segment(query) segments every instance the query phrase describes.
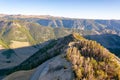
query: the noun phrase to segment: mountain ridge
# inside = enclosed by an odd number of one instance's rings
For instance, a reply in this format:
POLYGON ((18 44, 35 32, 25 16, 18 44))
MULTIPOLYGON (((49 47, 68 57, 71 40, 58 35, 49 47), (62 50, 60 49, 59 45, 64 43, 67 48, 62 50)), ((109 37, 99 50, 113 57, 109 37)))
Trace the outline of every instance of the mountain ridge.
MULTIPOLYGON (((45 60, 45 62, 50 59, 54 59, 53 60, 49 62, 45 69, 43 67, 39 68, 43 70, 41 71, 40 72, 41 74, 39 75, 38 76, 39 72, 36 73, 37 69, 35 72, 34 71, 32 76, 37 75, 36 80, 42 80, 47 79, 45 80, 62 79, 66 79, 70 78, 71 80, 76 79, 74 80, 84 79, 88 80, 90 79, 94 80, 109 79, 114 79, 118 80, 120 79, 120 75, 119 71, 120 69, 119 58, 115 57, 115 55, 111 53, 106 49, 95 41, 89 40, 86 39, 81 36, 80 37, 78 33, 74 33, 73 35, 70 35, 63 38, 57 39, 57 44, 55 44, 55 46, 50 48, 50 50, 48 49, 46 49, 48 54, 50 55, 51 53, 55 56, 50 58, 47 58, 47 60, 45 60), (59 72, 64 74, 67 70, 70 70, 71 72, 71 68, 72 68, 74 75, 71 77, 66 77, 63 75, 59 75, 59 72), (69 69, 70 65, 65 65, 67 59, 67 61, 73 65, 71 65, 72 67, 70 68, 69 69), (55 55, 54 51, 55 52, 56 50, 60 50, 59 51, 58 55, 55 55), (58 72, 56 76, 55 75, 53 76, 52 74, 56 73, 54 72, 58 72), (86 68, 90 68, 91 71, 89 72, 90 71, 86 68), (59 46, 63 46, 62 47, 58 48, 59 46), (89 74, 90 72, 94 72, 93 73, 89 74), (95 65, 93 66, 93 68, 91 64, 95 65), (63 61, 65 61, 64 65, 63 62, 63 61), (49 51, 52 50, 53 52, 49 51), (59 71, 64 70, 61 72, 59 71), (59 77, 57 76, 58 74, 59 76, 59 77), (98 76, 101 75, 100 77, 98 76), (47 71, 46 69, 47 67, 47 71), (69 40, 71 41, 68 41, 69 40), (107 67, 108 66, 110 67, 107 67), (107 68, 104 68, 105 67, 107 68)), ((19 66, 20 69, 21 67, 23 71, 29 68, 24 69, 23 67, 27 67, 28 66, 30 67, 30 64, 26 64, 26 63, 31 62, 31 64, 34 64, 33 66, 38 63, 34 63, 32 59, 30 58, 28 58, 32 60, 31 61, 27 60, 23 65, 24 66, 19 66), (27 65, 24 65, 25 64, 27 65)), ((37 58, 36 60, 35 56, 31 56, 33 57, 35 62, 37 61, 39 62, 41 61, 40 58, 37 58)), ((35 55, 40 57, 40 51, 38 51, 35 55)), ((37 66, 41 66, 45 63, 42 61, 43 64, 37 66)), ((71 75, 71 73, 70 71, 68 75, 71 75)), ((41 57, 44 58, 46 57, 41 57)), ((16 69, 18 69, 17 67, 16 69)), ((32 69, 30 68, 28 69, 32 69)), ((32 65, 31 66, 32 67, 32 65)))
POLYGON ((43 26, 45 26, 49 27, 50 26, 54 28, 57 27, 61 28, 59 27, 70 28, 84 30, 89 30, 96 33, 97 34, 101 34, 106 33, 115 34, 119 35, 120 33, 119 34, 120 28, 119 30, 120 20, 102 20, 98 19, 100 20, 94 19, 75 19, 69 18, 57 17, 49 16, 45 16, 41 18, 36 17, 30 18, 29 17, 27 18, 22 17, 18 15, 18 18, 15 17, 15 15, 10 16, 10 15, 5 16, 7 17, 2 17, 1 20, 19 20, 31 22, 37 23, 43 26), (44 18, 47 17, 49 18, 44 18))
MULTIPOLYGON (((88 18, 79 18, 69 17, 59 16, 47 15, 31 15, 27 14, 29 15, 19 14, 0 14, 0 17, 9 16, 10 16, 23 17, 21 16, 25 17, 30 18, 37 18, 35 17, 40 18, 42 18, 49 17, 47 18, 51 17, 58 18, 62 18, 75 19, 86 19, 88 18)), ((98 20, 120 20, 120 19, 106 19, 100 18, 102 19, 97 18, 99 19, 96 18, 97 21, 98 20)), ((88 20, 96 20, 91 18, 91 19, 88 20)))

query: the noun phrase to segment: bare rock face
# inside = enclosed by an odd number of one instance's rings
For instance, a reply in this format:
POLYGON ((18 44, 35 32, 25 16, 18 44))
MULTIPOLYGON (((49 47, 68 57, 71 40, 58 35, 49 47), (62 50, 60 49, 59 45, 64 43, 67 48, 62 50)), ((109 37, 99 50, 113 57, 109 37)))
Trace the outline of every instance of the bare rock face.
POLYGON ((37 68, 35 73, 33 73, 33 77, 32 75, 31 80, 35 80, 33 79, 38 80, 73 80, 74 76, 73 71, 71 67, 71 65, 64 57, 64 55, 60 55, 56 57, 51 59, 52 60, 49 60, 41 65, 37 68))

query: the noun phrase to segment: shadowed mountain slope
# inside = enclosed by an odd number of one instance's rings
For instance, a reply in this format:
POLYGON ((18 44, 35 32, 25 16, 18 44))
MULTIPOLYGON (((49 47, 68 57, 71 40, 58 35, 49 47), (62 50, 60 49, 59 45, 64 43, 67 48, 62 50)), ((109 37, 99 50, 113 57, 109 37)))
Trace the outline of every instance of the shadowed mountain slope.
POLYGON ((117 56, 120 57, 120 40, 119 42, 120 38, 118 35, 110 34, 104 34, 100 35, 88 35, 84 37, 90 40, 94 40, 98 42, 99 43, 112 52, 117 56))

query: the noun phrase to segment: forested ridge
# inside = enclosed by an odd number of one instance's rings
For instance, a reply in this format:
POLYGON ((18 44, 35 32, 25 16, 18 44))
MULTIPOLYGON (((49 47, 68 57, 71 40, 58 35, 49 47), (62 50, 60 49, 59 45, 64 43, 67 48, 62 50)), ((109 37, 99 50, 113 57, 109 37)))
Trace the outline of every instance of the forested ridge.
POLYGON ((117 60, 113 54, 111 53, 106 49, 98 43, 96 41, 88 40, 82 37, 77 34, 74 34, 74 35, 77 39, 76 41, 69 43, 69 48, 67 50, 67 58, 72 64, 72 66, 76 76, 76 80, 113 80, 111 79, 116 80, 120 80, 120 65, 118 60, 117 62, 117 60))

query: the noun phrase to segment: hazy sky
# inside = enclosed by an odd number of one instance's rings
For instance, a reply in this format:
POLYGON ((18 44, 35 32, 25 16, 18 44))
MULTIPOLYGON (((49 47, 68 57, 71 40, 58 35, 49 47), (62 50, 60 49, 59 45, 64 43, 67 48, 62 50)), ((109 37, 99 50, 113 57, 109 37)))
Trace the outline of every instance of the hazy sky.
POLYGON ((95 18, 100 19, 120 19, 120 0, 0 0, 0 13, 9 14, 26 14, 31 15, 29 14, 34 15, 44 15, 61 16, 65 17, 80 18, 86 18, 97 19, 95 18))

